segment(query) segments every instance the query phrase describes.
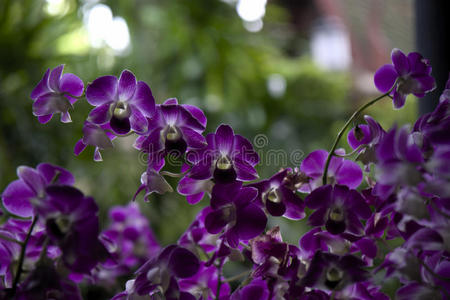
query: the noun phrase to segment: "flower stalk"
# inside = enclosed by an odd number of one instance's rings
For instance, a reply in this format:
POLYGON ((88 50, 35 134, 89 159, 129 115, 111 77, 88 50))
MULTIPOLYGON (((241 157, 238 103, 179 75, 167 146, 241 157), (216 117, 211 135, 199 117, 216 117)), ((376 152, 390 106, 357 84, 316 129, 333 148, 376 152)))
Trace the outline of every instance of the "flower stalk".
POLYGON ((344 125, 339 132, 329 152, 325 165, 322 179, 323 185, 327 185, 327 180, 328 170, 331 159, 335 154, 334 152, 336 149, 340 140, 344 134, 349 125, 367 108, 371 106, 380 100, 388 96, 396 85, 395 83, 392 88, 389 91, 374 99, 357 109, 351 116, 344 125))
POLYGON ((33 230, 38 220, 38 216, 35 216, 33 219, 26 237, 22 245, 18 263, 16 274, 14 278, 13 284, 12 287, 12 294, 14 295, 17 289, 17 286, 19 282, 21 274, 23 270, 22 269, 24 261, 26 249, 29 240, 31 236, 33 230))

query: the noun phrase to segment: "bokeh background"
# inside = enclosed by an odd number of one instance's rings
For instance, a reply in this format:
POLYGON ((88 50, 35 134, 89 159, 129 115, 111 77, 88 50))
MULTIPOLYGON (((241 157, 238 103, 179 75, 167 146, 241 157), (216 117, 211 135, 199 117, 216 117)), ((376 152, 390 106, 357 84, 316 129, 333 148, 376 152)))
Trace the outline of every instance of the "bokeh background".
MULTIPOLYGON (((107 222, 107 209, 113 205, 128 203, 140 184, 140 176, 146 167, 137 151, 132 148, 133 137, 115 140, 115 149, 103 152, 104 161, 98 164, 92 160, 93 150, 89 148, 78 157, 73 156, 73 147, 82 134, 82 125, 91 107, 86 101, 78 101, 72 114, 72 124, 61 124, 56 116, 49 124, 41 125, 32 114, 32 102, 28 95, 47 69, 65 63, 65 72, 75 73, 87 83, 102 75, 119 75, 123 69, 129 69, 140 79, 149 84, 158 104, 171 97, 176 97, 180 102, 197 105, 204 110, 208 118, 208 133, 222 123, 230 123, 236 132, 252 140, 260 133, 267 137, 263 147, 258 148, 263 157, 268 150, 280 150, 302 154, 278 163, 265 163, 257 166, 262 179, 281 168, 299 166, 301 159, 314 149, 330 147, 336 133, 357 106, 378 95, 373 83, 373 74, 378 67, 390 61, 390 52, 395 46, 407 53, 415 49, 414 0, 269 0, 145 0, 112 0, 108 1, 76 0, 1 0, 0 5, 0 190, 17 177, 15 171, 18 165, 34 166, 43 161, 64 166, 75 174, 78 186, 87 194, 93 195, 99 204, 101 221, 107 222)), ((149 218, 156 236, 164 245, 176 241, 205 202, 192 206, 175 194, 152 197, 150 203, 145 203, 140 196, 137 200, 149 218)), ((388 98, 367 111, 386 128, 394 124, 412 123, 417 115, 417 100, 411 97, 402 111, 394 111, 388 98)), ((270 222, 281 226, 286 240, 295 243, 306 229, 303 222, 289 222, 278 219, 270 222)))

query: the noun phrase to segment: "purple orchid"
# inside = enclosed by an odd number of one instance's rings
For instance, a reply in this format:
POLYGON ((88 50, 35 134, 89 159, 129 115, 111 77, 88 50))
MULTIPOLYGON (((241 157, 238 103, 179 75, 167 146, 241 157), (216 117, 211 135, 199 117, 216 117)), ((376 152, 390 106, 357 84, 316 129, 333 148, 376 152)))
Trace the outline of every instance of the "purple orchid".
POLYGON ((88 121, 85 121, 83 128, 83 138, 79 140, 76 144, 74 148, 74 153, 77 157, 88 145, 95 146, 94 155, 94 161, 102 161, 100 150, 106 149, 113 148, 112 140, 116 139, 116 135, 112 133, 111 128, 109 123, 98 125, 88 121))
POLYGON ((101 233, 101 237, 103 241, 108 241, 109 245, 110 253, 114 262, 113 266, 106 265, 98 272, 97 277, 102 280, 110 281, 121 275, 127 274, 137 267, 143 264, 148 260, 152 258, 159 253, 160 246, 150 228, 148 220, 142 214, 137 203, 132 202, 126 206, 116 206, 111 208, 109 212, 111 223, 106 230, 101 233))
MULTIPOLYGON (((347 186, 352 189, 354 189, 359 186, 363 178, 363 174, 361 168, 355 162, 339 157, 332 156, 328 170, 328 182, 347 186)), ((307 176, 311 178, 309 184, 304 184, 300 186, 299 191, 304 192, 310 192, 318 187, 322 185, 322 176, 327 158, 328 152, 324 150, 317 150, 310 153, 303 161, 300 166, 300 171, 304 173, 307 176)), ((344 154, 342 150, 336 150, 337 153, 344 154)))
POLYGON ((380 291, 381 287, 374 284, 368 280, 368 281, 353 283, 355 284, 347 285, 342 291, 337 291, 335 295, 337 299, 348 299, 371 300, 391 300, 388 296, 380 291))
POLYGON ((318 250, 340 255, 352 254, 360 251, 362 260, 369 266, 371 266, 378 250, 376 244, 373 239, 362 237, 357 237, 352 235, 346 234, 339 236, 330 233, 326 231, 322 231, 319 226, 306 233, 301 239, 299 243, 302 257, 306 259, 311 259, 315 253, 318 250))
POLYGON ((20 286, 14 299, 20 300, 37 299, 47 299, 51 298, 55 299, 82 300, 81 295, 79 290, 75 283, 66 278, 64 278, 62 274, 58 273, 54 265, 54 262, 49 259, 44 259, 39 261, 33 270, 20 286))
POLYGON ((355 256, 349 255, 340 256, 325 252, 317 251, 314 256, 305 275, 302 279, 303 285, 309 287, 315 287, 328 290, 340 290, 347 285, 355 282, 364 281, 368 276, 368 272, 363 269, 364 265, 364 262, 355 256))
POLYGON ((449 73, 449 78, 446 83, 445 87, 439 99, 440 103, 444 102, 445 101, 450 101, 450 75, 449 73))
POLYGON ((89 273, 92 268, 100 261, 106 259, 109 255, 107 251, 99 239, 98 208, 93 198, 86 197, 77 189, 73 187, 65 185, 51 185, 45 188, 46 197, 39 201, 33 202, 39 215, 45 219, 45 224, 47 233, 51 241, 59 246, 62 252, 62 259, 66 266, 74 272, 81 273, 89 273))
POLYGON ((374 77, 374 83, 378 90, 385 93, 395 86, 391 93, 393 97, 393 104, 395 109, 398 109, 404 106, 407 95, 412 93, 417 97, 423 97, 427 93, 433 90, 436 86, 435 80, 431 75, 431 67, 429 64, 428 60, 424 59, 418 52, 410 52, 407 57, 403 52, 398 49, 392 49, 391 57, 393 64, 387 64, 378 69, 374 77))
POLYGON ((397 291, 397 295, 399 299, 424 299, 424 297, 431 297, 438 300, 441 296, 443 300, 449 296, 450 290, 450 284, 448 278, 450 278, 450 262, 449 258, 445 256, 443 252, 439 251, 427 257, 423 258, 423 263, 421 275, 421 280, 415 283, 411 282, 397 291), (423 266, 427 265, 428 269, 423 266))
MULTIPOLYGON (((216 299, 216 293, 218 285, 218 269, 214 266, 207 266, 203 263, 201 263, 199 271, 192 277, 180 279, 178 283, 181 291, 187 292, 193 295, 197 299, 212 300, 216 299)), ((219 299, 227 300, 231 290, 228 283, 224 282, 220 287, 219 299)))
POLYGON ((435 147, 442 146, 446 146, 450 145, 450 98, 444 100, 440 102, 433 112, 426 114, 417 120, 414 126, 414 132, 420 132, 425 140, 421 143, 429 143, 435 147))
POLYGON ((249 181, 259 178, 254 167, 259 161, 259 157, 248 140, 239 135, 235 135, 232 128, 227 125, 220 125, 214 134, 208 134, 206 138, 208 145, 203 149, 188 153, 187 158, 193 165, 192 169, 187 176, 197 180, 204 180, 212 178, 218 183, 230 183, 237 179, 241 181, 249 181))
POLYGON ((369 207, 360 193, 345 186, 339 185, 332 186, 326 185, 315 190, 305 198, 305 203, 308 208, 315 209, 314 213, 310 215, 308 222, 311 226, 325 226, 328 231, 333 234, 339 234, 347 231, 354 234, 361 235, 364 231, 360 219, 368 219, 372 213, 369 207))
POLYGON ((415 142, 413 137, 410 133, 408 125, 399 129, 395 127, 390 130, 380 141, 376 153, 378 161, 376 168, 376 174, 377 184, 373 192, 385 200, 395 189, 398 185, 409 185, 414 186, 422 180, 422 175, 418 167, 424 162, 423 154, 415 142))
POLYGON ((211 179, 201 180, 196 180, 186 176, 180 180, 178 184, 177 191, 180 195, 186 196, 186 199, 189 204, 196 204, 204 197, 205 193, 211 194, 212 189, 214 185, 211 179))
POLYGON ((86 88, 86 98, 89 103, 96 107, 90 113, 88 119, 92 123, 100 125, 109 123, 113 131, 117 134, 126 134, 131 130, 140 134, 147 132, 148 128, 148 123, 147 118, 151 118, 154 114, 155 110, 155 101, 148 85, 142 81, 137 82, 134 74, 125 69, 121 74, 119 79, 114 76, 103 76, 96 79, 86 88))
POLYGON ((48 123, 55 113, 61 113, 61 121, 65 123, 72 122, 68 111, 83 93, 84 87, 82 80, 75 75, 70 73, 63 74, 64 65, 60 65, 51 70, 47 69, 42 79, 33 90, 30 97, 34 101, 33 106, 33 114, 38 117, 40 123, 48 123))
POLYGON ((2 193, 2 198, 3 204, 7 211, 15 215, 22 217, 30 217, 34 215, 32 201, 45 197, 45 188, 51 184, 57 184, 72 185, 74 182, 74 178, 70 172, 63 168, 46 163, 41 163, 35 169, 25 166, 21 166, 17 168, 17 174, 19 179, 10 183, 2 193))
POLYGON ((254 299, 267 300, 271 300, 270 296, 270 292, 267 285, 266 281, 259 279, 254 279, 254 280, 244 287, 236 290, 237 291, 234 291, 230 299, 233 300, 254 299))
POLYGON ((358 148, 358 156, 356 160, 360 161, 365 165, 376 162, 375 148, 376 148, 380 140, 385 134, 385 132, 381 125, 370 116, 366 115, 364 118, 367 124, 359 125, 349 131, 347 138, 348 143, 352 149, 357 150, 358 148))
POLYGON ((179 299, 196 299, 186 292, 180 292, 176 279, 188 278, 194 276, 200 270, 200 263, 197 257, 191 252, 185 248, 174 245, 170 245, 161 250, 160 254, 156 257, 146 262, 140 269, 136 271, 136 279, 128 282, 126 291, 117 295, 112 299, 135 299, 134 297, 155 295, 161 293, 165 296, 165 299, 178 299, 170 297, 177 292, 179 299))
POLYGON ((402 282, 407 283, 396 292, 399 299, 407 299, 408 295, 412 299, 423 299, 427 296, 436 299, 446 299, 450 291, 450 287, 448 279, 450 275, 450 261, 443 251, 421 251, 414 251, 401 247, 396 249, 387 255, 385 260, 378 270, 382 268, 386 269, 386 277, 394 276, 399 277, 402 282), (424 254, 428 252, 429 256, 424 254))
POLYGON ((278 273, 278 269, 284 264, 285 259, 287 259, 287 254, 289 249, 289 245, 283 242, 282 239, 279 227, 275 227, 263 234, 256 237, 249 241, 249 245, 251 249, 251 258, 256 267, 253 272, 253 276, 256 277, 268 276, 276 277, 278 273))
POLYGON ((257 195, 257 189, 250 187, 242 187, 242 182, 236 182, 231 184, 216 184, 213 189, 212 193, 211 202, 212 211, 205 217, 205 226, 208 232, 212 234, 216 234, 224 230, 224 238, 230 247, 235 248, 238 246, 240 240, 248 240, 257 236, 264 230, 267 222, 267 218, 264 212, 253 201, 257 195))
MULTIPOLYGON (((0 226, 0 235, 9 238, 9 240, 7 240, 0 238, 0 274, 1 282, 6 287, 11 288, 13 281, 13 275, 15 271, 14 267, 17 263, 19 259, 20 248, 21 248, 19 243, 23 243, 31 226, 32 221, 10 218, 0 226)), ((45 227, 42 222, 37 222, 34 227, 32 232, 29 238, 24 257, 24 267, 31 270, 34 266, 40 255, 43 250, 43 243, 46 235, 45 227)), ((59 248, 53 245, 47 245, 47 257, 54 259, 60 256, 60 252, 59 248)))
POLYGON ((178 243, 179 245, 188 249, 195 253, 197 253, 199 249, 196 247, 201 247, 206 254, 213 251, 218 250, 218 234, 212 234, 208 233, 205 227, 205 220, 208 214, 212 212, 212 209, 209 205, 200 211, 197 215, 195 219, 192 223, 179 239, 178 243))
POLYGON ((286 182, 288 179, 288 174, 293 172, 289 168, 280 171, 268 179, 249 185, 258 189, 258 194, 257 199, 260 204, 267 209, 268 212, 273 216, 283 216, 290 219, 296 220, 301 219, 305 216, 304 209, 304 204, 302 199, 296 195, 295 190, 290 189, 286 182))
POLYGON ((184 154, 188 150, 203 148, 206 144, 205 138, 202 135, 206 125, 206 118, 203 112, 197 107, 190 105, 179 105, 176 99, 172 98, 167 100, 162 105, 157 105, 155 114, 153 118, 149 120, 149 132, 143 136, 138 137, 134 146, 139 150, 149 154, 151 160, 156 162, 165 157, 166 154, 171 153, 177 156, 184 154))
MULTIPOLYGON (((261 277, 262 278, 272 278, 272 280, 277 282, 278 287, 284 286, 283 290, 288 289, 288 281, 291 285, 290 289, 295 290, 295 285, 298 280, 298 274, 301 273, 300 269, 304 269, 304 265, 300 262, 298 255, 301 253, 298 248, 283 242, 282 239, 279 227, 276 227, 249 241, 249 243, 251 250, 251 258, 254 264, 254 269, 252 273, 253 278, 261 277)), ((274 290, 272 286, 270 290, 274 290)))
POLYGON ((155 192, 159 194, 164 194, 167 192, 172 192, 173 190, 169 183, 166 180, 160 173, 160 171, 164 165, 164 160, 160 160, 161 165, 155 165, 150 163, 147 169, 141 176, 141 184, 133 197, 133 201, 136 199, 137 195, 144 191, 145 191, 144 200, 149 202, 149 196, 155 192))

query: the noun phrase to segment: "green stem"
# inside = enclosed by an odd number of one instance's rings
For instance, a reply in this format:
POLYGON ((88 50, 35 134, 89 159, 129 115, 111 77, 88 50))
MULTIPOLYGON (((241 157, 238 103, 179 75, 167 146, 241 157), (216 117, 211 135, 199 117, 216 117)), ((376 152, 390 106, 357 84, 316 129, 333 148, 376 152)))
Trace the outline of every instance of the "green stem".
MULTIPOLYGON (((392 90, 392 88, 388 92, 374 99, 357 109, 347 121, 339 132, 329 153, 325 164, 324 171, 322 179, 323 185, 327 185, 327 182, 328 169, 332 156, 336 155, 334 153, 341 138, 344 134, 349 125, 351 124, 353 120, 357 118, 361 112, 372 105, 385 97, 389 95, 392 90)), ((394 84, 393 88, 396 85, 394 84)))
POLYGON ((29 230, 25 239, 22 245, 18 263, 16 274, 14 278, 14 279, 12 287, 12 294, 14 295, 18 285, 22 271, 22 267, 24 262, 25 254, 27 245, 30 238, 33 230, 37 222, 39 216, 35 216, 30 226, 29 230))
POLYGON ((247 271, 249 270, 245 271, 241 273, 231 277, 225 280, 227 282, 231 282, 237 280, 241 278, 249 275, 251 271, 247 271))
POLYGON ((184 176, 189 170, 188 171, 181 173, 175 173, 167 171, 161 171, 160 174, 164 176, 167 176, 176 178, 180 178, 184 176))
POLYGON ((39 261, 41 261, 45 258, 47 257, 47 251, 49 242, 49 238, 50 237, 46 236, 43 244, 41 252, 39 257, 39 261))
POLYGON ((223 262, 224 262, 223 260, 219 260, 219 265, 217 266, 218 276, 218 280, 216 292, 216 296, 215 299, 218 300, 219 300, 221 287, 222 283, 221 275, 222 271, 223 262))

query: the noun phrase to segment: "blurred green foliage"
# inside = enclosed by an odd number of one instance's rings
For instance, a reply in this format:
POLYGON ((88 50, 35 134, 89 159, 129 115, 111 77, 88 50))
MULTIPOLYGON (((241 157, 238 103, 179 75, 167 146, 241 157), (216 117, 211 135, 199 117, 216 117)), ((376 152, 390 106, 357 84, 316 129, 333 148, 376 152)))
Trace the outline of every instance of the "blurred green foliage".
MULTIPOLYGON (((115 140, 115 150, 103 151, 104 163, 92 162, 93 149, 88 149, 78 157, 73 157, 73 147, 81 135, 82 124, 91 107, 86 101, 78 101, 72 114, 73 123, 61 124, 57 116, 48 124, 42 126, 32 114, 30 92, 41 78, 46 69, 65 63, 65 72, 75 73, 87 83, 102 75, 112 74, 118 76, 124 68, 133 71, 138 79, 146 81, 150 86, 158 103, 175 96, 180 102, 198 105, 208 116, 207 132, 212 131, 221 123, 230 123, 236 132, 252 140, 258 133, 268 136, 268 145, 259 150, 263 157, 268 150, 302 151, 305 155, 316 148, 329 148, 337 131, 356 103, 350 100, 351 81, 348 73, 328 73, 317 68, 306 53, 296 56, 288 55, 289 45, 295 44, 298 49, 308 49, 308 41, 289 26, 289 13, 275 2, 268 4, 263 31, 256 33, 246 31, 233 6, 218 0, 124 1, 103 1, 110 6, 114 15, 122 16, 127 22, 131 38, 131 49, 125 56, 117 55, 109 47, 91 48, 83 22, 83 12, 93 5, 92 1, 62 0, 63 6, 58 14, 48 14, 48 2, 33 0, 2 0, 0 6, 0 190, 16 177, 15 170, 18 165, 36 166, 40 162, 46 161, 66 167, 76 176, 78 186, 87 194, 93 195, 99 204, 102 222, 106 221, 107 209, 113 205, 128 203, 140 184, 140 176, 146 167, 137 151, 132 148, 133 137, 115 140), (286 90, 281 96, 275 96, 268 91, 267 82, 275 74, 286 81, 286 90)), ((152 197, 151 203, 142 205, 151 220, 153 229, 163 245, 176 241, 205 203, 192 207, 181 197, 174 194, 152 197)), ((303 222, 278 221, 288 242, 297 243, 299 235, 306 230, 303 222)), ((384 104, 372 111, 376 117, 381 117, 382 124, 390 124, 401 114, 392 111, 387 99, 384 104)), ((283 167, 297 167, 300 160, 276 165, 261 164, 258 169, 262 178, 283 167)), ((414 108, 409 108, 410 114, 399 122, 410 121, 414 116, 414 108)))

